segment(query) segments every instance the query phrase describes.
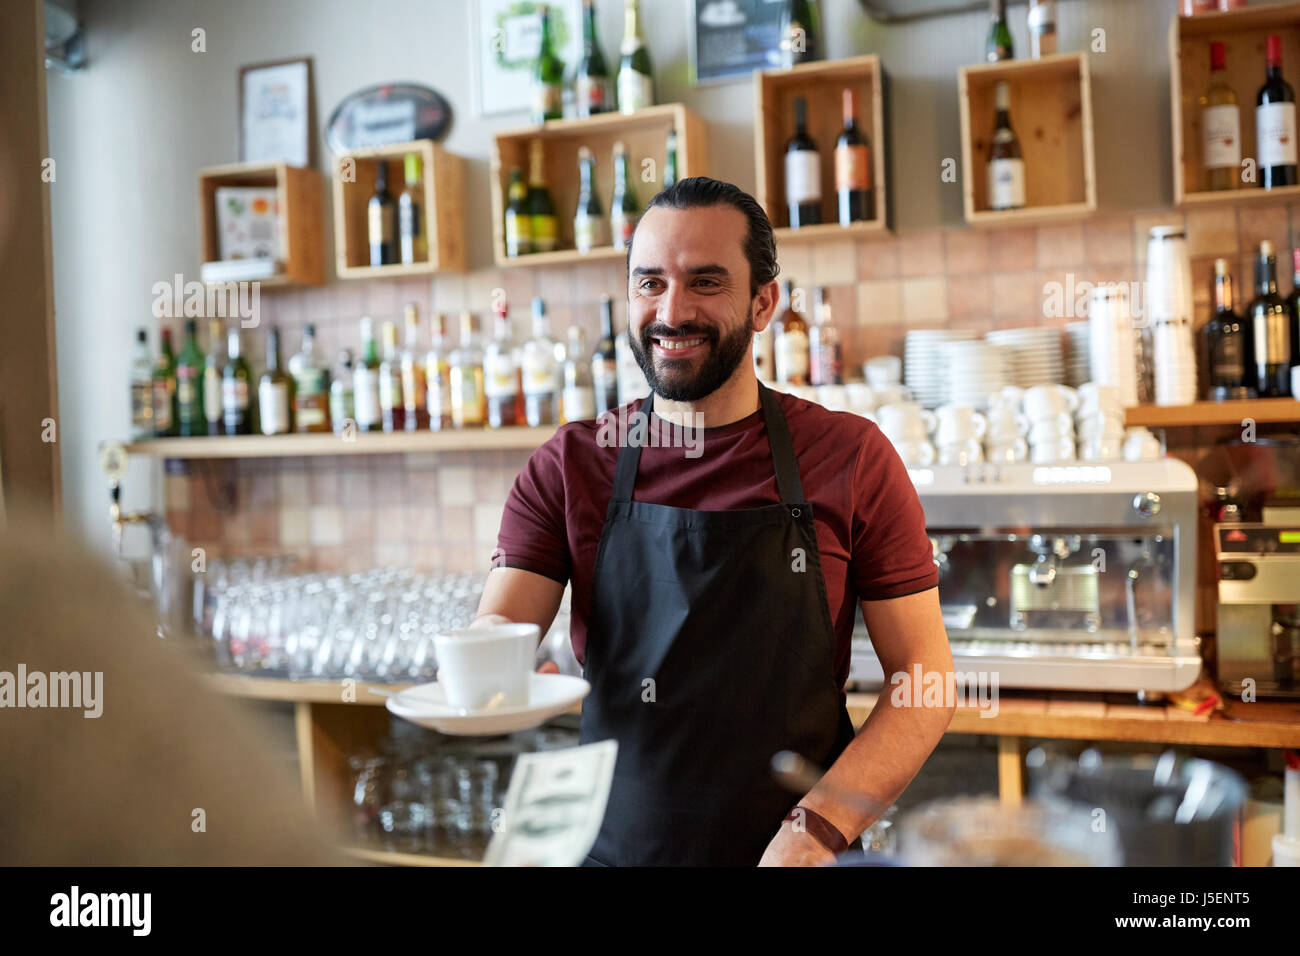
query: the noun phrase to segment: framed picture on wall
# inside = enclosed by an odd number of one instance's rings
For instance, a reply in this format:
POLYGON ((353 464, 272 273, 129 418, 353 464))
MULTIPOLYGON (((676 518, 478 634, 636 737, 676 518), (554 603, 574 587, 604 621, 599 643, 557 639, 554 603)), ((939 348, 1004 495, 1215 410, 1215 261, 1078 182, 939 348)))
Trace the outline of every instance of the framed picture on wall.
MULTIPOLYGON (((550 12, 552 42, 556 53, 564 62, 566 81, 566 103, 571 97, 571 80, 582 54, 582 8, 580 0, 551 0, 545 3, 532 0, 476 0, 471 21, 472 62, 475 73, 475 112, 480 116, 527 110, 534 63, 540 47, 541 33, 540 7, 547 6, 550 12)), ((615 70, 618 64, 617 51, 605 44, 606 62, 615 70)))
POLYGON ((296 166, 308 167, 312 165, 314 119, 311 58, 296 58, 241 67, 239 74, 239 161, 244 162, 283 162, 296 166))
POLYGON ((688 32, 689 50, 693 81, 697 85, 746 79, 756 70, 778 68, 785 65, 785 57, 780 47, 783 23, 790 0, 689 0, 691 17, 688 32))

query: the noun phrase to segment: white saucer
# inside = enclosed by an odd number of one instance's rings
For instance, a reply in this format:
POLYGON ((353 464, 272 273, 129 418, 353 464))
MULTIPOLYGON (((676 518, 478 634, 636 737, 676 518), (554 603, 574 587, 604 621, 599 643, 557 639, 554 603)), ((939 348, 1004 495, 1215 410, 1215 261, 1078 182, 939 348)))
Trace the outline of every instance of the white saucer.
POLYGON ((504 734, 536 727, 579 703, 591 690, 590 684, 582 678, 566 675, 532 673, 529 684, 529 705, 522 707, 492 709, 465 713, 447 704, 443 686, 436 682, 411 687, 387 699, 386 707, 393 714, 421 726, 451 735, 476 736, 504 734))

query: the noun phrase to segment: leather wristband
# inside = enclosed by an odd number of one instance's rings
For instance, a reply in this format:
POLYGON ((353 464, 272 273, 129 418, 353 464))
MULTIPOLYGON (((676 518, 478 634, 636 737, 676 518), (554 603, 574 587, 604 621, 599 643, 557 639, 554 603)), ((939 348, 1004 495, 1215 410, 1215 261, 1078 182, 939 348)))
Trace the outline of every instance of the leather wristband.
POLYGON ((797 805, 785 816, 784 820, 802 823, 804 830, 811 835, 833 853, 838 855, 848 850, 848 842, 838 829, 822 816, 809 808, 797 805))

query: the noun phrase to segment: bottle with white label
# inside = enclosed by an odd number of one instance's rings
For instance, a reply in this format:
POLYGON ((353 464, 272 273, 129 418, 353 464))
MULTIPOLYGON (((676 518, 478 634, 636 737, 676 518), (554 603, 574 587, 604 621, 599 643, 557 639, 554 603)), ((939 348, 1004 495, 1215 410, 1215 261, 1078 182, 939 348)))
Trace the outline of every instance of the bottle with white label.
POLYGON ((555 354, 555 342, 550 335, 549 319, 546 315, 543 301, 537 296, 532 301, 532 315, 533 333, 523 350, 523 384, 527 425, 535 427, 557 423, 558 399, 555 388, 557 373, 555 354))
POLYGON ((273 327, 268 331, 267 348, 267 364, 259 383, 258 394, 259 421, 261 433, 265 435, 278 435, 290 433, 292 427, 291 417, 292 389, 291 380, 281 366, 279 332, 277 328, 273 327))
POLYGON ((623 404, 647 397, 651 391, 649 383, 639 363, 626 335, 620 335, 615 338, 615 346, 617 373, 617 386, 619 402, 623 404))
POLYGON ((1210 43, 1210 84, 1200 98, 1202 137, 1202 151, 1205 189, 1217 191, 1237 188, 1241 166, 1241 138, 1239 106, 1236 95, 1227 79, 1225 43, 1218 41, 1210 43))
POLYGON ((570 326, 568 330, 568 346, 564 368, 563 413, 565 423, 595 418, 597 413, 595 393, 587 351, 585 330, 577 326, 570 326))
POLYGON ((807 132, 806 100, 802 97, 796 97, 794 101, 795 134, 787 143, 784 161, 786 200, 790 227, 794 228, 821 223, 821 157, 816 145, 807 132))
POLYGON ((781 383, 802 386, 809 384, 809 346, 808 323, 799 311, 793 282, 788 279, 785 283, 786 310, 773 322, 775 368, 776 380, 781 383))
POLYGON ((518 392, 519 375, 515 360, 516 347, 512 336, 507 304, 503 296, 494 301, 494 336, 484 349, 484 390, 487 407, 488 426, 494 429, 524 424, 516 417, 519 405, 518 392))
POLYGON ((1295 99, 1293 89, 1282 77, 1282 50, 1280 36, 1269 35, 1266 43, 1267 79, 1258 92, 1256 114, 1256 132, 1258 179, 1259 186, 1266 189, 1297 184, 1297 160, 1295 99))
POLYGON ((766 383, 775 382, 774 330, 770 322, 763 330, 755 333, 753 341, 753 349, 752 353, 755 374, 758 379, 766 383))
POLYGON ((626 0, 625 11, 625 34, 620 48, 621 58, 617 81, 618 106, 621 113, 629 114, 654 104, 654 90, 650 57, 644 41, 640 34, 638 0, 626 0))
POLYGON ((366 316, 361 319, 362 354, 354 369, 354 406, 356 426, 359 431, 382 431, 382 425, 379 388, 379 373, 380 359, 370 317, 366 316))
POLYGON ((1006 81, 999 81, 995 87, 995 103, 996 113, 995 128, 991 141, 988 171, 988 194, 989 208, 996 211, 1019 209, 1026 205, 1025 170, 1020 144, 1010 122, 1010 89, 1006 81))

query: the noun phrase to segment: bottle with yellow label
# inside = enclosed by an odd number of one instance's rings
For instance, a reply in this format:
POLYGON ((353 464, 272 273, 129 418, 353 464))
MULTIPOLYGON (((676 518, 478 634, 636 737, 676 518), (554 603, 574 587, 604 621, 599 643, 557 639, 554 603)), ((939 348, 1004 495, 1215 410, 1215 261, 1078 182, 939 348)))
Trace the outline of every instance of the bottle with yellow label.
POLYGON ((553 252, 557 246, 557 221, 554 201, 545 181, 542 142, 535 139, 530 143, 530 168, 528 194, 528 208, 531 230, 531 247, 533 252, 553 252))
POLYGON ((460 320, 460 342, 449 358, 452 426, 456 428, 482 428, 486 421, 486 404, 484 386, 483 352, 478 331, 476 317, 470 311, 463 311, 460 320))
POLYGON ((426 396, 429 429, 436 431, 452 428, 450 372, 446 342, 446 317, 441 313, 434 313, 431 320, 431 347, 425 358, 426 396))
POLYGON ((401 357, 402 394, 405 408, 404 425, 407 431, 423 430, 428 428, 427 379, 426 365, 418 355, 419 323, 417 303, 408 303, 404 308, 405 342, 401 357))

